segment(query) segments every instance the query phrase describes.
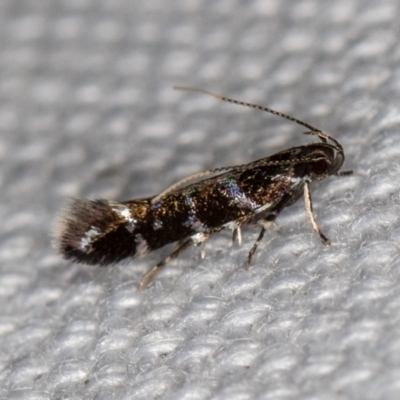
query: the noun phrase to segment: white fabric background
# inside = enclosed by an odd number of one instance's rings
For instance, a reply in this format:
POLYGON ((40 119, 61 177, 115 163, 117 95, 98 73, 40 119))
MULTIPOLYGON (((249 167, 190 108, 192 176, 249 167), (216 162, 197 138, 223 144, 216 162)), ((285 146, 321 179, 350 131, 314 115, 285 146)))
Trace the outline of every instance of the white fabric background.
POLYGON ((400 85, 399 2, 395 0, 257 0, 143 0, 0 0, 0 52, 0 399, 395 399, 400 398, 400 85), (246 228, 242 248, 232 247, 229 234, 218 234, 207 243, 207 257, 200 261, 198 249, 191 249, 162 271, 151 286, 139 294, 136 289, 142 275, 161 257, 161 253, 113 267, 101 269, 65 262, 50 246, 50 228, 57 211, 68 197, 123 199, 153 195, 185 175, 209 168, 247 162, 311 140, 301 135, 302 128, 263 113, 230 105, 199 95, 172 91, 173 84, 191 85, 276 108, 326 130, 343 144, 347 157, 344 168, 358 171, 354 177, 332 177, 313 185, 314 210, 320 226, 333 243, 324 247, 312 230, 301 201, 283 212, 277 220, 281 231, 269 230, 248 272, 242 266, 258 231, 246 228))

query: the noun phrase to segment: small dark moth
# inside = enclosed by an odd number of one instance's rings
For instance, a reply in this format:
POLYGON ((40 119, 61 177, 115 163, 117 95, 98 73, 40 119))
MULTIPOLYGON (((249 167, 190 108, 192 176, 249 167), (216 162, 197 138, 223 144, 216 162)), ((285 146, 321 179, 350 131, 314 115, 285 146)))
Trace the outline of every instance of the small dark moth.
POLYGON ((269 108, 220 96, 200 89, 177 87, 177 89, 203 93, 224 101, 265 111, 294 122, 309 129, 305 134, 316 136, 322 141, 288 149, 247 164, 212 169, 191 175, 179 181, 156 196, 120 202, 105 200, 72 199, 60 212, 54 231, 54 246, 64 257, 81 263, 104 266, 116 263, 129 257, 141 256, 171 243, 178 243, 173 252, 149 271, 141 280, 140 289, 150 282, 160 268, 178 256, 181 252, 192 244, 196 246, 203 245, 210 236, 224 229, 232 229, 234 239, 241 243, 241 226, 245 224, 258 225, 261 230, 247 257, 246 269, 250 267, 252 257, 264 235, 266 229, 285 207, 289 206, 303 196, 306 210, 313 228, 318 234, 325 245, 331 243, 320 230, 314 218, 310 193, 310 182, 320 180, 330 175, 346 175, 352 172, 339 172, 345 158, 343 148, 339 142, 326 133, 302 121, 269 108))

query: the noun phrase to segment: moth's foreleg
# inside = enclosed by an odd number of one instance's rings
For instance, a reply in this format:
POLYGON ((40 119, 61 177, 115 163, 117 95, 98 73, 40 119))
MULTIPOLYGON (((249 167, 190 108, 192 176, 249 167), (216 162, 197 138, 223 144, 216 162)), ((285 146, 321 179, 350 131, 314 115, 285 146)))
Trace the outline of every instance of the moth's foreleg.
POLYGON ((148 272, 143 276, 139 285, 138 290, 141 291, 145 286, 151 282, 160 269, 174 259, 178 257, 181 252, 182 252, 193 243, 192 239, 190 237, 179 242, 177 246, 173 252, 163 260, 156 265, 148 272))
POLYGON ((309 182, 306 181, 304 185, 304 200, 305 208, 310 220, 312 226, 315 231, 317 232, 321 239, 324 244, 328 245, 331 243, 329 239, 322 233, 316 222, 313 212, 312 202, 309 185, 309 182))

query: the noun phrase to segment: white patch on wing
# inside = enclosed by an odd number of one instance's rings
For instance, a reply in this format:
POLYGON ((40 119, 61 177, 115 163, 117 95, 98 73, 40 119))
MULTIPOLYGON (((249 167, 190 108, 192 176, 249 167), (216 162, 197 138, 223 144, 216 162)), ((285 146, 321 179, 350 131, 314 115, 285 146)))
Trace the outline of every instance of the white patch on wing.
POLYGON ((135 236, 135 241, 137 246, 136 250, 136 254, 140 257, 144 256, 145 255, 149 252, 149 248, 147 242, 140 233, 135 236))
POLYGON ((101 233, 98 229, 93 226, 91 226, 89 230, 86 231, 84 236, 80 241, 79 246, 78 244, 78 249, 86 253, 90 253, 92 250, 92 244, 97 237, 101 235, 101 233))
POLYGON ((113 211, 116 213, 125 220, 125 226, 128 231, 132 233, 135 229, 137 220, 132 216, 131 211, 128 207, 122 204, 118 203, 111 203, 110 205, 113 211))
POLYGON ((241 208, 252 210, 254 210, 257 205, 257 203, 243 192, 235 181, 231 180, 224 181, 224 188, 228 194, 229 201, 233 204, 237 205, 241 208))
POLYGON ((202 222, 196 215, 195 206, 195 204, 193 200, 189 194, 188 194, 184 196, 185 203, 189 206, 190 211, 186 221, 182 224, 185 226, 190 228, 194 231, 197 232, 201 232, 208 228, 202 222))
POLYGON ((192 229, 196 232, 200 232, 207 228, 197 217, 193 215, 189 215, 187 221, 184 222, 183 225, 192 229))
POLYGON ((196 234, 191 236, 191 238, 193 242, 196 246, 201 244, 207 240, 209 236, 210 235, 204 232, 200 232, 196 234))
POLYGON ((157 219, 157 220, 154 221, 152 225, 153 229, 154 230, 158 230, 162 228, 163 227, 163 223, 162 221, 157 219))

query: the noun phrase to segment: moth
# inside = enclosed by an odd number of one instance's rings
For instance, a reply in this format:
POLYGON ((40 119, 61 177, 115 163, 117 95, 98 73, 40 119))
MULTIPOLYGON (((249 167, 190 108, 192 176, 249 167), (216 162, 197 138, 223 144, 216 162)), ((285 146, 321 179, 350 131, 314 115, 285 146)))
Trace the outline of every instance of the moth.
POLYGON ((320 141, 288 149, 246 164, 211 169, 185 177, 159 194, 154 196, 119 202, 110 200, 71 199, 59 213, 53 234, 55 248, 67 259, 86 264, 105 266, 133 257, 140 257, 171 243, 176 243, 173 252, 147 272, 140 282, 139 290, 149 283, 160 269, 191 245, 202 246, 210 236, 225 229, 232 230, 232 239, 242 243, 241 227, 246 224, 260 227, 260 232, 248 254, 246 268, 250 267, 252 258, 267 229, 283 209, 291 205, 302 197, 312 227, 324 244, 330 244, 329 239, 320 230, 314 216, 310 191, 311 182, 323 179, 331 175, 349 175, 351 171, 339 172, 345 160, 343 146, 328 134, 300 120, 269 108, 215 94, 201 89, 185 87, 175 89, 201 93, 226 102, 261 110, 291 121, 308 129, 304 134, 317 137, 320 141))

